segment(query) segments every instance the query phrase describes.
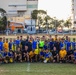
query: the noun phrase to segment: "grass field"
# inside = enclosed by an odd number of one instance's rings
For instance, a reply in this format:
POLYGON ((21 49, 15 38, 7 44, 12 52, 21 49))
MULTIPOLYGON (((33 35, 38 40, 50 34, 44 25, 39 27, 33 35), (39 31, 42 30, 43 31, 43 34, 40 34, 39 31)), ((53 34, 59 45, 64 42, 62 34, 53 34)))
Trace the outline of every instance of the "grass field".
POLYGON ((1 64, 0 67, 0 75, 76 75, 76 64, 64 64, 50 63, 45 64, 43 63, 16 63, 12 64, 1 64))

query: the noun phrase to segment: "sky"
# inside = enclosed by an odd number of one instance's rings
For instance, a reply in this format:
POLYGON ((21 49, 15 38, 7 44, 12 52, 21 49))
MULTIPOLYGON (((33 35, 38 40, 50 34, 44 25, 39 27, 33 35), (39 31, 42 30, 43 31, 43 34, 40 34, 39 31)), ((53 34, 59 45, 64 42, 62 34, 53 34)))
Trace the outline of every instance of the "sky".
POLYGON ((55 17, 59 19, 63 19, 66 20, 70 15, 71 17, 71 0, 39 0, 38 9, 41 9, 47 11, 47 14, 52 17, 55 17))

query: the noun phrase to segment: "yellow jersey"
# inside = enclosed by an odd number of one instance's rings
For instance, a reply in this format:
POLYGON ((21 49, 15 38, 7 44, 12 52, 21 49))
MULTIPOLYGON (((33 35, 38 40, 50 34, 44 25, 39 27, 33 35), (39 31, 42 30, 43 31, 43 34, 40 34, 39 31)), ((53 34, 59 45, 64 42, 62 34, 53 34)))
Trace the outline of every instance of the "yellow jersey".
POLYGON ((66 50, 60 50, 59 54, 60 58, 64 58, 66 56, 67 52, 66 50))
POLYGON ((31 52, 30 50, 29 55, 31 59, 34 55, 34 52, 32 51, 31 52))
POLYGON ((5 48, 8 53, 9 49, 9 44, 5 42, 4 45, 4 50, 5 48))

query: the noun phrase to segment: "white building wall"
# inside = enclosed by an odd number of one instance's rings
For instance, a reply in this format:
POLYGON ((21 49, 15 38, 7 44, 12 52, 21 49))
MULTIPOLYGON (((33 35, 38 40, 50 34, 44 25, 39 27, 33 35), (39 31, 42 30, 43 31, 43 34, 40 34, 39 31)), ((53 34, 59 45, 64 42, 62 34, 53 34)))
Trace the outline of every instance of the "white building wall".
MULTIPOLYGON (((8 13, 10 13, 15 14, 13 13, 17 14, 19 10, 20 11, 23 11, 24 12, 24 16, 29 16, 30 18, 31 14, 31 11, 38 9, 38 0, 34 1, 36 0, 29 0, 31 1, 27 0, 0 0, 0 8, 2 8, 8 13)), ((21 17, 21 16, 20 15, 20 17, 21 17)))
POLYGON ((9 0, 3 1, 5 0, 0 0, 0 8, 4 8, 2 9, 6 10, 7 13, 14 13, 18 11, 19 10, 26 10, 27 0, 9 0))
POLYGON ((31 1, 27 1, 27 10, 28 10, 25 14, 29 15, 27 16, 30 17, 31 17, 31 14, 33 10, 37 10, 38 8, 38 0, 34 1, 33 0, 31 1))
POLYGON ((72 0, 72 19, 73 27, 76 27, 76 0, 72 0))
POLYGON ((2 8, 8 13, 14 14, 18 14, 20 16, 12 16, 12 18, 9 14, 8 20, 15 22, 23 22, 24 24, 24 20, 32 18, 31 17, 31 13, 33 10, 37 10, 38 8, 38 0, 35 1, 31 0, 33 1, 21 0, 0 0, 0 8, 2 8), (23 12, 23 16, 22 14, 23 12))

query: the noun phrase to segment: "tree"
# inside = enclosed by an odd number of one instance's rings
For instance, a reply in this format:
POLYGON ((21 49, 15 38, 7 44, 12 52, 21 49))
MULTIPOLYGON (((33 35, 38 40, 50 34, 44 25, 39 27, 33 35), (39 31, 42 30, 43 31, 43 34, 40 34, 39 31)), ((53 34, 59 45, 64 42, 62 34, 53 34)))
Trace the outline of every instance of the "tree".
POLYGON ((51 17, 47 15, 44 19, 47 24, 48 20, 52 19, 51 18, 51 17))
POLYGON ((0 19, 0 30, 5 30, 6 28, 7 23, 7 19, 4 15, 4 17, 0 19))
POLYGON ((59 20, 53 18, 52 22, 51 22, 53 25, 55 29, 56 27, 56 30, 59 25, 60 27, 60 23, 59 20))
POLYGON ((51 20, 51 18, 48 14, 44 19, 45 23, 43 24, 45 24, 47 29, 48 29, 50 24, 49 20, 51 20))
POLYGON ((64 26, 67 27, 71 27, 72 23, 71 22, 71 18, 69 18, 65 21, 64 26))
POLYGON ((5 12, 6 14, 6 11, 4 9, 0 8, 0 12, 2 15, 3 17, 5 12))
POLYGON ((39 16, 38 18, 39 24, 42 24, 43 22, 42 18, 39 16))
POLYGON ((42 13, 43 14, 47 14, 47 12, 43 10, 38 10, 38 13, 41 14, 42 13))
POLYGON ((33 10, 33 12, 31 14, 31 18, 33 19, 37 19, 38 10, 33 10))
POLYGON ((33 10, 33 12, 31 12, 31 18, 35 20, 35 24, 37 20, 38 10, 33 10))
POLYGON ((4 9, 0 8, 0 12, 2 15, 2 17, 0 17, 0 30, 5 30, 6 28, 7 23, 7 19, 5 15, 4 17, 4 13, 6 13, 6 11, 4 9))
POLYGON ((40 28, 40 25, 43 25, 44 19, 42 17, 45 13, 46 15, 46 11, 42 10, 33 10, 33 12, 31 14, 31 18, 34 19, 35 19, 36 25, 38 20, 38 25, 40 28))

